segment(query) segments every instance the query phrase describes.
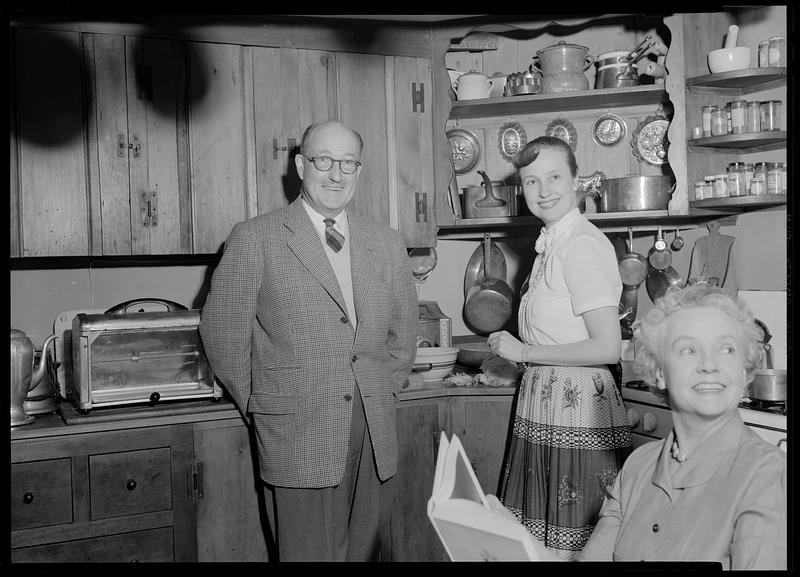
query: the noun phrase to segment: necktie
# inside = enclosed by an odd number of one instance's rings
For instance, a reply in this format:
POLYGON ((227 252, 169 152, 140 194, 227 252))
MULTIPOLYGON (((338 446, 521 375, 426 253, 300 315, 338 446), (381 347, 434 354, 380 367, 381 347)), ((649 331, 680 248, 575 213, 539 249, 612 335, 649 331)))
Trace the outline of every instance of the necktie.
POLYGON ((336 252, 340 251, 344 242, 344 236, 334 228, 335 220, 327 217, 324 221, 326 225, 325 236, 327 244, 336 252))
POLYGON ((552 236, 550 232, 545 228, 547 227, 542 227, 539 235, 535 243, 535 249, 537 253, 542 253, 546 251, 551 247, 552 241, 552 236))

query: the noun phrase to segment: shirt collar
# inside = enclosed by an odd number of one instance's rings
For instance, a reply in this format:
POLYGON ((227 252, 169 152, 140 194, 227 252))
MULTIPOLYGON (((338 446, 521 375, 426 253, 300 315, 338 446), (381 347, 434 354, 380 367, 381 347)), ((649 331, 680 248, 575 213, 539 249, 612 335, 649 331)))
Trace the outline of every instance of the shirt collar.
POLYGON ((672 430, 665 440, 653 476, 653 483, 661 487, 667 492, 671 489, 695 486, 708 482, 717 470, 721 461, 727 458, 728 453, 735 450, 740 444, 744 425, 737 410, 727 421, 723 426, 713 433, 699 445, 685 462, 676 471, 672 469, 672 463, 671 448, 675 438, 672 430))
MULTIPOLYGON (((326 226, 324 221, 327 217, 317 212, 305 199, 301 197, 301 201, 315 228, 323 235, 326 226)), ((349 231, 347 213, 344 209, 335 217, 335 228, 347 237, 349 231)))
POLYGON ((579 209, 575 207, 567 213, 558 221, 549 227, 542 227, 538 238, 537 239, 535 248, 537 252, 544 252, 550 248, 557 239, 563 236, 575 226, 581 216, 579 209))

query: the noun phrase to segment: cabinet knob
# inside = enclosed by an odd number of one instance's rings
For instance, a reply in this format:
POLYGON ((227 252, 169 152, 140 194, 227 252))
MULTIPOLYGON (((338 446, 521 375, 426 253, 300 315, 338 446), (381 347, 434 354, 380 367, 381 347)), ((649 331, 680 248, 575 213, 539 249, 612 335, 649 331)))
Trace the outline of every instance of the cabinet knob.
POLYGON ((640 415, 637 410, 633 408, 629 408, 627 412, 627 416, 630 427, 634 428, 638 426, 640 421, 640 415))
POLYGON ((22 498, 23 503, 28 504, 32 503, 34 499, 34 497, 33 493, 29 492, 25 492, 22 498))
POLYGON ((651 432, 655 431, 657 424, 657 419, 655 415, 651 412, 646 412, 643 418, 642 426, 643 430, 647 432, 651 432))
POLYGON ((130 491, 132 491, 136 488, 137 484, 135 480, 136 479, 128 479, 126 483, 126 488, 130 491))

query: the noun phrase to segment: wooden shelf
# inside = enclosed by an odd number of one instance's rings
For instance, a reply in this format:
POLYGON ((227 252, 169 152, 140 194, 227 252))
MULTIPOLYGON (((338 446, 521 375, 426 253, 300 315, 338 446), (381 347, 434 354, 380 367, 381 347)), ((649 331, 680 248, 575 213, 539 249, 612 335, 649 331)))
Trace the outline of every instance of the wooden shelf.
POLYGON ((754 133, 732 134, 689 140, 688 144, 693 152, 722 152, 729 153, 733 150, 745 152, 755 152, 779 149, 786 147, 786 131, 769 131, 754 133))
POLYGON ((787 202, 787 195, 779 194, 781 195, 764 195, 706 199, 700 200, 690 201, 690 208, 709 208, 722 210, 727 209, 741 209, 745 208, 750 209, 761 208, 785 205, 787 202))
POLYGON ((625 88, 610 88, 547 94, 524 95, 453 102, 450 114, 450 119, 482 118, 486 117, 574 111, 591 109, 656 104, 668 101, 668 95, 662 85, 645 85, 625 88))
POLYGON ((750 68, 722 73, 711 74, 693 77, 686 80, 686 85, 690 92, 702 92, 706 89, 712 89, 716 92, 722 91, 734 94, 746 94, 774 87, 785 83, 787 75, 786 67, 780 68, 750 68))

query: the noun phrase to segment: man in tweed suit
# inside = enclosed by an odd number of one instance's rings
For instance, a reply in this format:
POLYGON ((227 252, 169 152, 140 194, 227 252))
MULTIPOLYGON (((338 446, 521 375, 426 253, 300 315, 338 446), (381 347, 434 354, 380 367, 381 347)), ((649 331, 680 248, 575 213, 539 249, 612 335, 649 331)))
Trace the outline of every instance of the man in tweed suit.
POLYGON ((354 196, 361 168, 362 139, 357 132, 333 120, 310 125, 303 135, 300 152, 294 159, 302 184, 301 196, 287 207, 238 223, 229 236, 202 313, 200 332, 213 371, 256 431, 261 476, 268 490, 267 509, 280 560, 377 560, 380 550, 389 490, 397 466, 396 395, 411 370, 416 348, 418 310, 416 292, 405 244, 398 232, 381 223, 347 213, 345 206, 354 196))

